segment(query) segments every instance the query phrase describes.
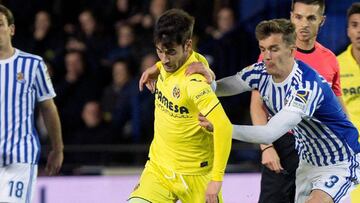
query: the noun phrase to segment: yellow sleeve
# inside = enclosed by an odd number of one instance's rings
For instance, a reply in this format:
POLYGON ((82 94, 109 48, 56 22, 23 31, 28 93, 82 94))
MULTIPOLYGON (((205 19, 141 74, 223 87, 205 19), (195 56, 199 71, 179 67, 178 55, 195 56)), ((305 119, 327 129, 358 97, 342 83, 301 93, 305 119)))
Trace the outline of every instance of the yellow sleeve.
POLYGON ((227 116, 214 92, 211 89, 210 85, 206 83, 204 78, 202 76, 194 74, 189 77, 189 84, 187 90, 188 94, 199 110, 214 126, 214 134, 213 132, 214 140, 214 159, 212 171, 212 180, 217 181, 222 181, 224 174, 228 158, 230 153, 232 140, 232 125, 227 116))
POLYGON ((214 138, 214 159, 212 173, 212 180, 217 181, 222 181, 227 163, 228 158, 230 153, 232 140, 232 125, 225 113, 220 103, 205 117, 213 124, 214 130, 213 134, 214 138))

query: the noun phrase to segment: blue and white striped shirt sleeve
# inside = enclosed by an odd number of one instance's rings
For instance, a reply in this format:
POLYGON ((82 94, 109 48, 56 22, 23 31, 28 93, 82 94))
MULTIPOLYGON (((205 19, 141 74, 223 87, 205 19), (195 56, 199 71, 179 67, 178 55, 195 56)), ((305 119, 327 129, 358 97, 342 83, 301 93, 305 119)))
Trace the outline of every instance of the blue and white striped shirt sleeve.
POLYGON ((53 87, 50 76, 48 72, 47 68, 43 60, 41 60, 38 65, 36 70, 35 83, 36 97, 38 102, 39 102, 53 98, 57 95, 56 94, 53 87))
POLYGON ((252 89, 258 89, 261 76, 262 73, 265 72, 264 64, 261 61, 260 63, 256 63, 252 65, 245 68, 239 72, 238 73, 237 75, 252 89))

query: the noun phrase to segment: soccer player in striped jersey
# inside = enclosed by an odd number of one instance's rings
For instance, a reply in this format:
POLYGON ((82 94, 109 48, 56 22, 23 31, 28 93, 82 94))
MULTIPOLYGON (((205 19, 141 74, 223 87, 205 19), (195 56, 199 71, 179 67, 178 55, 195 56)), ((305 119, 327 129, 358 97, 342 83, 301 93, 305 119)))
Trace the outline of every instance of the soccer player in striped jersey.
POLYGON ((37 173, 37 166, 40 154, 40 145, 34 121, 35 106, 38 106, 43 117, 50 137, 52 148, 47 160, 46 170, 49 175, 56 174, 59 170, 62 164, 63 158, 63 145, 61 135, 60 123, 56 107, 52 99, 55 95, 46 67, 41 57, 20 51, 12 46, 11 39, 15 31, 14 19, 11 11, 0 4, 0 114, 0 202, 7 202, 26 203, 31 201, 35 186, 37 173))
MULTIPOLYGON (((295 58, 304 62, 313 68, 327 80, 335 94, 343 106, 340 82, 340 74, 339 65, 334 54, 328 49, 316 41, 317 35, 320 28, 325 22, 325 0, 292 0, 291 13, 291 21, 295 26, 297 35, 295 44, 297 48, 295 52, 295 58)), ((263 169, 262 167, 261 189, 259 203, 268 203, 293 202, 295 191, 295 175, 298 162, 298 156, 295 149, 295 140, 291 133, 287 133, 270 145, 260 145, 261 150, 263 169)), ((253 125, 261 125, 267 123, 267 114, 263 107, 263 101, 261 100, 259 92, 254 90, 252 93, 250 109, 253 125)))
MULTIPOLYGON (((360 145, 358 141, 358 131, 348 119, 334 93, 326 80, 309 66, 301 61, 295 60, 295 27, 290 21, 283 19, 276 19, 259 23, 256 28, 256 35, 263 58, 262 62, 256 63, 244 69, 235 75, 216 81, 216 96, 230 96, 255 89, 259 91, 266 108, 271 117, 266 125, 247 126, 243 125, 234 125, 233 139, 255 143, 271 143, 287 132, 291 130, 295 137, 297 150, 300 157, 299 167, 296 172, 296 188, 295 203, 340 202, 358 182, 359 169, 358 154, 360 150, 360 145)), ((202 121, 201 126, 211 129, 211 124, 202 121)))

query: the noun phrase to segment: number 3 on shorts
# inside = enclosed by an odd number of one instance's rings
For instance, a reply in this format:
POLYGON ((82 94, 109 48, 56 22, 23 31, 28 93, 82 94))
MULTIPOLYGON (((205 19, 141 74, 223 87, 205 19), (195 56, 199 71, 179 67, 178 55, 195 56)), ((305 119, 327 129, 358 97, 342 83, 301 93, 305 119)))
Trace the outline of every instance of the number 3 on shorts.
POLYGON ((337 176, 333 175, 329 178, 329 181, 326 181, 325 184, 326 187, 331 188, 339 181, 339 178, 337 176))

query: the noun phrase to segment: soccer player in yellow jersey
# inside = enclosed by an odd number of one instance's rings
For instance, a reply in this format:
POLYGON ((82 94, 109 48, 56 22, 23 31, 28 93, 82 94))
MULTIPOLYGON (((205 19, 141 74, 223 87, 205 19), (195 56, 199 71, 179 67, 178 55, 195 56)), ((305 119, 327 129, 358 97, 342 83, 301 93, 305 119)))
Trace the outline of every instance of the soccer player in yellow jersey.
MULTIPOLYGON (((347 33, 351 43, 346 50, 337 57, 340 67, 340 77, 345 105, 350 115, 350 119, 354 124, 357 129, 360 130, 360 65, 360 2, 352 4, 347 13, 348 24, 347 29, 347 33)), ((351 194, 351 198, 352 202, 360 202, 360 187, 358 186, 351 194)))
MULTIPOLYGON (((194 24, 194 18, 182 10, 176 9, 167 10, 158 20, 154 30, 154 41, 160 61, 156 64, 157 76, 155 87, 155 123, 154 137, 150 148, 149 159, 141 176, 139 183, 129 197, 129 203, 148 202, 157 202, 162 203, 179 201, 183 202, 200 203, 206 202, 211 203, 222 202, 221 189, 223 178, 231 146, 232 126, 216 96, 204 77, 200 74, 184 75, 188 65, 194 62, 201 62, 208 66, 207 62, 204 57, 192 50, 192 32, 194 24), (199 125, 198 114, 203 115, 214 124, 214 133, 209 133, 199 125)), ((139 82, 140 90, 144 84, 149 85, 152 78, 144 77, 147 73, 145 72, 139 82)))
POLYGON ((337 57, 341 70, 340 76, 342 87, 344 101, 349 113, 351 120, 359 130, 360 128, 360 70, 360 2, 355 3, 349 8, 347 16, 348 16, 348 21, 347 34, 351 41, 351 43, 346 50, 337 57))

